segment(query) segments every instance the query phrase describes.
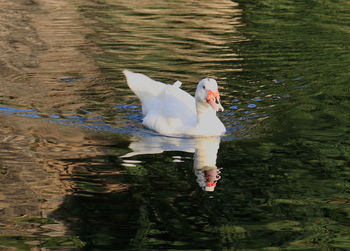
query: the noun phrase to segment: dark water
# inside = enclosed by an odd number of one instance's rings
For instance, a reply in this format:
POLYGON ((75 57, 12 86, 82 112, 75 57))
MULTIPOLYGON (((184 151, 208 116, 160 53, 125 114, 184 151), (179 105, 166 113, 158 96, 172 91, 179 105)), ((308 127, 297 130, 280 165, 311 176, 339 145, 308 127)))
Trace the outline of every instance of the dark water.
MULTIPOLYGON (((73 44, 66 35, 55 45, 48 43, 42 50, 49 51, 46 62, 47 68, 33 67, 20 74, 39 81, 39 86, 22 94, 2 95, 0 115, 3 119, 1 130, 4 148, 1 170, 5 175, 26 170, 27 174, 18 177, 42 199, 41 205, 22 209, 23 213, 8 213, 10 218, 21 218, 32 224, 18 227, 33 229, 22 232, 1 231, 0 243, 4 246, 28 249, 37 247, 98 250, 350 250, 350 147, 349 128, 350 110, 350 53, 350 6, 348 1, 228 1, 145 1, 139 2, 113 0, 74 2, 76 17, 64 18, 58 14, 49 25, 70 33, 73 44), (181 79, 184 89, 192 93, 199 79, 208 76, 216 78, 220 85, 223 105, 227 109, 220 116, 229 132, 221 139, 178 139, 163 137, 142 128, 140 104, 128 88, 121 73, 123 69, 138 71, 169 84, 181 79), (66 49, 68 67, 52 59, 62 48, 66 49), (214 191, 207 192, 205 176, 217 181, 214 191), (31 222, 31 218, 53 220, 57 228, 50 227, 52 222, 31 222), (216 167, 207 168, 209 162, 216 162, 216 167), (42 99, 34 96, 42 91, 42 99), (71 27, 72 20, 80 24, 71 27)), ((18 84, 18 79, 12 73, 7 77, 18 84)), ((11 220, 0 222, 3 229, 10 224, 11 220)), ((57 9, 62 8, 62 14, 68 7, 53 6, 57 9)), ((15 190, 11 198, 23 192, 15 190)), ((8 186, 17 185, 15 178, 8 186)))

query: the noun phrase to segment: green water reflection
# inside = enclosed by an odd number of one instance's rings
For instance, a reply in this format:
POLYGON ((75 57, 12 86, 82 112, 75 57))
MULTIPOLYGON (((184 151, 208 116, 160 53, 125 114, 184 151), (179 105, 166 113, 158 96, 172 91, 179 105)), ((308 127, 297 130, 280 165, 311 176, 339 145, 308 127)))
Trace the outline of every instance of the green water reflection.
POLYGON ((55 216, 65 220, 86 245, 86 249, 155 250, 234 250, 238 249, 275 250, 283 249, 314 250, 333 248, 348 250, 350 246, 350 192, 349 84, 350 6, 347 1, 239 1, 237 5, 232 1, 191 3, 184 1, 146 1, 141 6, 123 1, 91 1, 81 7, 81 12, 95 32, 89 37, 99 48, 96 59, 108 79, 117 83, 117 88, 125 99, 116 101, 122 103, 139 104, 125 87, 125 83, 120 74, 121 69, 129 68, 158 76, 160 80, 177 79, 188 81, 192 90, 197 79, 207 74, 217 76, 224 88, 224 103, 228 112, 222 116, 230 133, 221 143, 216 165, 221 168, 221 177, 214 193, 206 193, 198 186, 193 169, 193 153, 173 152, 134 156, 132 165, 124 165, 119 156, 126 154, 129 141, 114 135, 107 154, 98 160, 66 159, 67 163, 81 163, 82 168, 73 179, 79 186, 74 194, 67 197, 55 216), (130 184, 127 189, 109 189, 114 184, 130 184), (174 162, 174 155, 180 156, 181 162, 174 162), (92 162, 101 163, 95 166, 83 166, 92 162))

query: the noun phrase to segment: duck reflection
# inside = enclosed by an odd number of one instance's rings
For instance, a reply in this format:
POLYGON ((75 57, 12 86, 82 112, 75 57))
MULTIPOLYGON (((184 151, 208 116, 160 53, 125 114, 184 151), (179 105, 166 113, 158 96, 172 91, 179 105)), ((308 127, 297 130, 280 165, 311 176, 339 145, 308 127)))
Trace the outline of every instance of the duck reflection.
MULTIPOLYGON (((167 151, 180 151, 194 153, 194 162, 193 167, 198 185, 205 191, 210 192, 214 191, 217 183, 220 178, 220 170, 216 165, 218 151, 220 143, 220 137, 183 138, 170 137, 155 135, 149 135, 145 134, 134 138, 128 147, 133 151, 121 157, 124 158, 129 158, 137 155, 152 154, 158 154, 167 151)), ((130 163, 130 160, 125 162, 130 163)))

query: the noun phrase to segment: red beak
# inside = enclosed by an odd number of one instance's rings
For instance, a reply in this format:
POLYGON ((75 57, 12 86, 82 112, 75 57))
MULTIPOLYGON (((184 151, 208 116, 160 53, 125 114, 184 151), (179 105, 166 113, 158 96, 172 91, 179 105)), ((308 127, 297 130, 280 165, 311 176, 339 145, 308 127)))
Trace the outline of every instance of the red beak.
POLYGON ((214 92, 211 90, 208 91, 207 99, 206 99, 207 101, 213 109, 217 112, 222 111, 220 112, 224 111, 224 110, 220 103, 220 96, 218 91, 214 92))

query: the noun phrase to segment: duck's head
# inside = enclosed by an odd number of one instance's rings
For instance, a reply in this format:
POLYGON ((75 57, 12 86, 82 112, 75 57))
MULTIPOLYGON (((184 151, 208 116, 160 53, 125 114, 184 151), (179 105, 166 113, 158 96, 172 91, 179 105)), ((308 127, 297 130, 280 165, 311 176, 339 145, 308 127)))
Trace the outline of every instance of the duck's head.
POLYGON ((197 101, 203 104, 207 104, 211 106, 215 111, 216 112, 220 112, 224 111, 224 109, 221 104, 220 101, 220 96, 218 90, 218 86, 216 80, 211 78, 206 78, 204 79, 203 79, 198 83, 195 95, 196 101, 197 101))

